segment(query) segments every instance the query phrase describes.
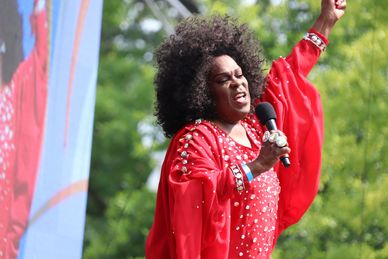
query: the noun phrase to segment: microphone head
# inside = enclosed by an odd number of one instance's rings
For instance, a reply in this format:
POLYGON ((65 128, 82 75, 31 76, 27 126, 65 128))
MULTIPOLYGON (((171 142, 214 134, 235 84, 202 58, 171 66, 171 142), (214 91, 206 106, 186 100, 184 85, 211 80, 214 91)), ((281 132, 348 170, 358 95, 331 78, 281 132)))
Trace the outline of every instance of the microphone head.
POLYGON ((262 102, 256 107, 255 112, 260 121, 260 123, 265 125, 268 120, 272 119, 276 120, 276 113, 272 105, 268 102, 262 102))

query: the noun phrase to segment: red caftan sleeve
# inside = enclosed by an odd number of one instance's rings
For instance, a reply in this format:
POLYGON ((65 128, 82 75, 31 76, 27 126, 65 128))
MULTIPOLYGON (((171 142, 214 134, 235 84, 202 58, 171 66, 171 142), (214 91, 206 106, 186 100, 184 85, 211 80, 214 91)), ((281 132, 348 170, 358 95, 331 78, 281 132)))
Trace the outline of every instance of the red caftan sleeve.
POLYGON ((13 186, 12 197, 10 209, 10 218, 7 237, 9 241, 6 256, 13 258, 17 256, 18 252, 19 241, 23 234, 27 226, 39 165, 44 132, 47 98, 47 87, 48 73, 47 69, 48 57, 48 45, 47 18, 44 5, 37 9, 38 3, 45 1, 35 1, 35 8, 34 13, 31 18, 31 23, 32 29, 35 34, 36 43, 29 57, 20 64, 12 79, 15 86, 15 97, 13 106, 15 107, 15 142, 16 152, 14 164, 11 174, 13 178, 12 182, 13 186))
MULTIPOLYGON (((289 56, 285 58, 280 58, 274 62, 268 76, 268 85, 262 97, 262 101, 269 101, 274 107, 277 114, 277 122, 278 128, 286 134, 291 150, 290 157, 291 165, 288 169, 278 164, 275 169, 278 174, 281 190, 279 202, 277 234, 274 243, 282 231, 299 220, 311 204, 317 193, 319 185, 322 146, 323 142, 323 115, 321 102, 319 93, 307 79, 306 77, 319 58, 320 54, 320 49, 310 42, 306 40, 301 40, 294 48, 289 56)), ((309 31, 316 33, 327 43, 326 39, 316 31, 309 31)))
POLYGON ((230 198, 237 192, 234 177, 229 168, 222 161, 221 151, 216 136, 205 124, 198 126, 189 126, 177 133, 170 145, 162 169, 158 192, 154 224, 146 241, 146 257, 150 259, 155 258, 227 258, 228 254, 230 237, 230 198))

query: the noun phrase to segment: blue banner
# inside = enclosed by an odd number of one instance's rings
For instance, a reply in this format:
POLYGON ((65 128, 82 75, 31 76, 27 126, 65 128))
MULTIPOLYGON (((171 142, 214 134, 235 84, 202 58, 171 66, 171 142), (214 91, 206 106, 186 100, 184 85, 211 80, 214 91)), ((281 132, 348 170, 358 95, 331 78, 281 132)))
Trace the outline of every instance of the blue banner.
POLYGON ((81 258, 91 149, 92 134, 102 10, 102 0, 47 1, 41 0, 3 0, 0 7, 0 80, 1 84, 0 93, 0 206, 3 210, 0 214, 0 258, 81 258))

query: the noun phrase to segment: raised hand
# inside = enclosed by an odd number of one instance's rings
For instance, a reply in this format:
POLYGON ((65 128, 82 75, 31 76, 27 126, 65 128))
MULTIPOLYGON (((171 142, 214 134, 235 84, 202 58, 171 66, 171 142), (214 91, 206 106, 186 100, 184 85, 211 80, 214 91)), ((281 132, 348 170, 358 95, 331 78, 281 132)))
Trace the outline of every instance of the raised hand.
POLYGON ((324 16, 325 18, 330 19, 334 22, 338 21, 345 13, 346 5, 346 0, 322 0, 321 5, 321 15, 319 16, 324 16))
POLYGON ((346 4, 347 6, 346 0, 322 0, 321 3, 321 12, 318 18, 313 26, 314 29, 321 33, 322 33, 327 39, 329 35, 336 22, 345 14, 346 4))

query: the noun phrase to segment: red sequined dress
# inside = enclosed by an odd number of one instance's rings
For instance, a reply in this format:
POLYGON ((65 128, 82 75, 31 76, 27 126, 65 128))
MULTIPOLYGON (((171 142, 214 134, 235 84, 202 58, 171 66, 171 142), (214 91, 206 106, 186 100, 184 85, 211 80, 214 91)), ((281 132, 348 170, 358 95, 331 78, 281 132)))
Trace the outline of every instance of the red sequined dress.
POLYGON ((265 129, 260 126, 255 115, 250 114, 242 122, 252 147, 243 146, 227 136, 225 132, 210 121, 198 120, 180 130, 171 141, 162 169, 157 198, 155 220, 146 242, 146 258, 172 258, 269 258, 279 236, 284 229, 298 221, 308 208, 316 195, 319 183, 322 144, 323 140, 323 116, 319 94, 306 77, 319 58, 320 49, 307 40, 301 40, 294 48, 291 54, 285 58, 280 58, 274 62, 268 76, 268 85, 261 100, 272 103, 276 111, 278 128, 286 134, 292 151, 290 155, 291 165, 288 169, 278 165, 249 182, 245 174, 233 174, 233 170, 255 159, 260 151, 262 135, 265 129))
MULTIPOLYGON (((35 13, 31 17, 31 26, 36 37, 35 46, 30 55, 19 65, 10 82, 0 87, 0 209, 0 258, 17 258, 19 242, 27 225, 38 169, 43 137, 47 98, 47 74, 48 51, 46 11, 37 9, 37 3, 43 1, 35 1, 35 13)), ((42 3, 38 7, 42 9, 42 3)))

